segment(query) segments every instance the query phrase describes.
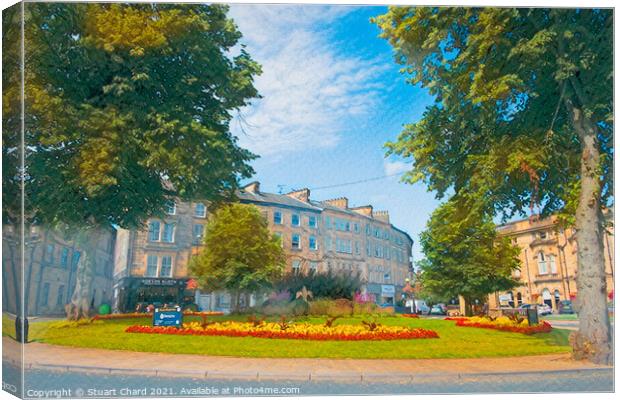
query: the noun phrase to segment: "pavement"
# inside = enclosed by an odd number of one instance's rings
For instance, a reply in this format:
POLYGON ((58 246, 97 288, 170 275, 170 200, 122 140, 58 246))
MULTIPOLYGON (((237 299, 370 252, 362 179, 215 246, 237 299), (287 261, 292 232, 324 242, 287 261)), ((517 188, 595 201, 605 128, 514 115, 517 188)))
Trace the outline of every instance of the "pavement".
MULTIPOLYGON (((572 360, 569 354, 560 354, 514 357, 466 359, 404 359, 400 360, 352 359, 319 359, 253 358, 137 352, 60 346, 35 342, 24 345, 24 369, 42 369, 67 372, 86 372, 90 373, 152 376, 256 379, 329 380, 350 380, 361 381, 384 377, 408 379, 425 376, 456 376, 472 374, 494 374, 537 373, 569 371, 586 371, 610 369, 587 362, 572 360)), ((3 363, 18 366, 21 355, 19 344, 7 337, 3 337, 3 363)))
MULTIPOLYGON (((410 379, 330 380, 245 379, 204 378, 121 375, 109 375, 81 372, 71 372, 31 369, 25 371, 23 398, 89 398, 138 397, 148 398, 169 397, 193 397, 268 396, 355 395, 436 394, 524 393, 614 392, 613 369, 597 369, 581 371, 550 371, 542 373, 519 373, 507 375, 475 374, 456 376, 451 375, 430 377, 418 376, 410 379)), ((3 366, 5 389, 16 395, 22 394, 21 385, 13 385, 9 382, 17 382, 20 374, 18 369, 3 366)))

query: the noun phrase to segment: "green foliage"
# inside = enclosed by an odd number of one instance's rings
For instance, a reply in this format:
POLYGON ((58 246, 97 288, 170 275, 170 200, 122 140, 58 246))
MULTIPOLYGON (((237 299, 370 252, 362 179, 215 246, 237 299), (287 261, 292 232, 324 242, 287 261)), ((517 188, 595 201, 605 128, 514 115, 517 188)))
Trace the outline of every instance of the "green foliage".
POLYGON ((291 300, 295 298, 296 294, 305 287, 312 293, 314 298, 347 299, 352 300, 355 292, 360 290, 362 286, 362 282, 359 273, 339 273, 329 270, 326 272, 317 272, 311 271, 307 274, 300 274, 290 273, 285 276, 275 284, 275 288, 279 291, 287 290, 291 295, 291 300))
MULTIPOLYGON (((556 328, 549 334, 526 335, 482 329, 457 327, 454 322, 434 319, 417 319, 394 317, 382 317, 376 321, 386 326, 395 325, 435 330, 440 335, 437 340, 375 341, 369 347, 368 342, 315 341, 276 339, 217 337, 210 336, 156 335, 130 335, 125 332, 126 327, 134 324, 147 325, 151 322, 147 318, 109 321, 94 325, 67 329, 49 329, 50 322, 31 322, 30 337, 34 341, 65 346, 147 352, 152 352, 154 348, 166 353, 177 354, 193 354, 223 356, 281 358, 382 359, 476 358, 516 356, 570 352, 567 338, 569 331, 556 328)), ((336 325, 358 325, 369 318, 345 317, 336 320, 336 325)), ((245 322, 248 316, 238 317, 223 316, 209 318, 214 321, 236 320, 245 322)), ((327 319, 310 317, 305 322, 323 325, 327 319)), ((198 317, 190 317, 187 321, 200 321, 198 317)), ((268 321, 280 321, 277 316, 268 321)))
POLYGON ((434 211, 427 225, 427 229, 420 235, 420 242, 426 258, 420 262, 422 284, 426 291, 439 298, 450 298, 462 295, 470 302, 474 299, 480 299, 493 292, 511 289, 518 284, 511 276, 513 271, 519 268, 519 248, 511 244, 509 239, 498 237, 492 220, 478 213, 470 211, 466 205, 459 203, 458 199, 452 198, 434 211))
POLYGON ((26 140, 29 147, 26 193, 38 222, 73 224, 77 226, 114 224, 124 227, 139 227, 147 217, 162 214, 166 198, 172 195, 186 199, 199 198, 214 201, 229 198, 238 184, 238 178, 251 176, 252 170, 248 163, 255 156, 237 146, 237 139, 229 133, 229 125, 233 112, 259 96, 252 82, 261 69, 242 48, 237 55, 231 55, 241 35, 232 21, 226 17, 227 7, 222 5, 28 3, 26 7, 26 140))
POLYGON ((388 12, 374 20, 394 48, 396 61, 401 64, 411 83, 425 87, 437 101, 427 109, 419 122, 407 125, 397 141, 386 145, 389 152, 413 161, 413 169, 402 178, 409 183, 422 181, 441 198, 450 191, 484 201, 487 214, 501 213, 508 217, 534 209, 541 203, 543 215, 564 208, 574 209, 575 187, 580 178, 582 143, 573 119, 572 107, 576 107, 596 128, 596 144, 602 156, 597 174, 601 177, 600 203, 608 206, 612 195, 613 123, 613 51, 613 14, 611 10, 591 9, 527 8, 391 7, 388 12))
POLYGON ((269 288, 275 280, 281 277, 285 263, 285 257, 278 237, 270 232, 266 221, 255 206, 236 203, 223 205, 213 213, 207 225, 204 240, 204 247, 200 253, 192 258, 190 262, 190 270, 192 275, 197 277, 201 286, 209 290, 227 290, 235 292, 253 292, 269 288))

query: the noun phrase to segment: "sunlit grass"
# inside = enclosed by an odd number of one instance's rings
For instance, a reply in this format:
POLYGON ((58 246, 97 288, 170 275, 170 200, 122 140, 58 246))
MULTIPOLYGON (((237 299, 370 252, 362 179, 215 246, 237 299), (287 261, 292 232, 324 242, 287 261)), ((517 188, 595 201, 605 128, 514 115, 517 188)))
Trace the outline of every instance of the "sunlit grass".
MULTIPOLYGON (((411 340, 347 342, 343 341, 315 341, 276 339, 165 335, 129 333, 123 332, 127 326, 138 324, 147 325, 151 323, 150 318, 140 318, 111 321, 100 321, 90 325, 62 327, 58 322, 33 322, 30 326, 30 340, 68 346, 152 352, 252 357, 315 358, 395 359, 500 357, 569 352, 568 331, 555 329, 549 334, 528 335, 467 327, 456 327, 453 321, 422 319, 413 319, 401 317, 381 317, 376 320, 383 324, 425 328, 434 330, 439 333, 440 339, 415 339, 411 340)), ((339 318, 335 324, 360 324, 364 317, 339 318)), ((209 317, 212 321, 232 319, 247 320, 243 316, 209 317)), ((297 320, 313 323, 323 323, 326 318, 310 317, 297 320)), ((6 324, 3 318, 3 332, 6 324)), ((200 320, 192 317, 187 320, 200 320)))

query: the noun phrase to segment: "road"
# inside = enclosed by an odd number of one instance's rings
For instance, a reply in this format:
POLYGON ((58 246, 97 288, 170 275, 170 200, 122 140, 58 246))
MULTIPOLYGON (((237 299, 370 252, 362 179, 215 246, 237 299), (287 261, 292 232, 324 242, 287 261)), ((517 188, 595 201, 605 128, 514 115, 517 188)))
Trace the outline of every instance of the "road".
MULTIPOLYGON (((365 395, 410 394, 501 393, 575 392, 613 392, 613 368, 592 370, 550 371, 541 373, 485 374, 430 374, 407 377, 378 376, 361 381, 346 380, 336 381, 327 379, 308 381, 254 379, 250 377, 243 380, 211 379, 180 377, 165 377, 126 375, 115 375, 79 372, 62 372, 37 369, 26 371, 26 398, 73 398, 149 397, 184 397, 290 395, 365 395)), ((9 366, 5 371, 5 381, 18 377, 18 370, 9 366)))

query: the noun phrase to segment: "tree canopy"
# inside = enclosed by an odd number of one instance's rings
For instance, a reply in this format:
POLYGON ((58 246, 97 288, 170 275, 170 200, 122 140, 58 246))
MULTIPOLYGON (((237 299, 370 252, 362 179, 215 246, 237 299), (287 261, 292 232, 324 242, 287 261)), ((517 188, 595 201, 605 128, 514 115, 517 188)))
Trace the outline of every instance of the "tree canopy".
POLYGON ((476 213, 470 213, 466 206, 459 203, 457 199, 452 199, 437 208, 433 213, 427 225, 427 229, 420 235, 420 243, 426 258, 419 263, 422 285, 427 291, 441 298, 451 298, 462 295, 470 306, 474 299, 484 300, 488 294, 513 288, 519 283, 512 277, 512 272, 520 268, 519 248, 512 245, 509 238, 498 237, 493 220, 476 213))
POLYGON ((199 253, 190 260, 190 268, 191 274, 197 277, 201 287, 210 290, 226 290, 236 294, 254 292, 270 288, 276 279, 280 278, 284 270, 285 258, 280 239, 277 235, 270 232, 267 222, 256 206, 237 203, 223 205, 212 214, 207 225, 204 240, 204 246, 199 253))
POLYGON ((138 227, 146 217, 163 213, 167 197, 174 196, 184 199, 200 198, 213 201, 231 196, 240 180, 254 173, 248 163, 255 156, 238 146, 229 129, 232 113, 258 96, 252 80, 261 71, 259 66, 242 47, 234 56, 241 34, 227 14, 227 6, 220 5, 28 3, 26 7, 26 122, 27 164, 26 195, 37 222, 103 226, 113 224, 125 227, 138 227))
POLYGON ((606 204, 612 194, 612 84, 612 10, 594 10, 523 8, 422 8, 390 7, 389 12, 375 20, 395 50, 395 56, 411 83, 425 87, 436 100, 426 111, 421 121, 406 126, 398 140, 388 144, 388 151, 412 160, 413 168, 404 178, 409 182, 423 181, 442 198, 448 191, 476 193, 487 198, 494 211, 510 217, 516 213, 525 214, 540 203, 545 214, 570 206, 569 214, 574 217, 576 192, 579 187, 581 146, 578 132, 573 128, 571 111, 565 106, 565 98, 579 105, 597 126, 600 152, 604 155, 600 167, 602 204, 606 204))
POLYGON ((406 182, 423 182, 441 198, 452 192, 472 203, 480 202, 486 215, 544 214, 559 211, 565 223, 574 225, 578 247, 577 307, 580 318, 580 330, 574 336, 574 356, 608 364, 612 362, 613 354, 606 302, 606 276, 603 251, 604 208, 613 204, 613 11, 609 9, 417 7, 390 7, 388 12, 374 20, 394 49, 396 60, 411 83, 424 87, 435 99, 420 121, 406 126, 397 141, 388 144, 388 152, 412 160, 412 170, 403 177, 406 182))

